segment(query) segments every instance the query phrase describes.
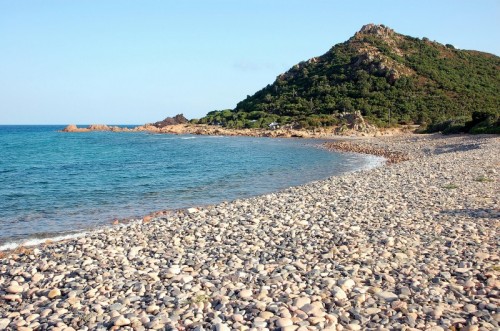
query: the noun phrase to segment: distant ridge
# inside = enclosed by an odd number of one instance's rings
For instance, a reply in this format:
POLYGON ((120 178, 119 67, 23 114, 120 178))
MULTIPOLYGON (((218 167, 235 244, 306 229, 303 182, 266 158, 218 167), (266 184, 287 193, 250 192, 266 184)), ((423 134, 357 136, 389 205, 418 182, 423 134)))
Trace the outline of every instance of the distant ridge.
POLYGON ((470 121, 473 113, 479 111, 487 114, 480 118, 498 119, 500 105, 500 58, 494 55, 477 51, 460 50, 448 44, 444 45, 425 38, 420 39, 400 34, 384 25, 366 24, 346 42, 335 45, 323 55, 298 63, 285 73, 279 75, 274 82, 238 103, 234 109, 211 112, 196 122, 203 124, 210 123, 234 128, 251 127, 268 127, 272 122, 297 127, 315 127, 341 124, 342 119, 337 115, 359 111, 369 123, 379 126, 402 124, 417 124, 426 125, 449 120, 470 121))

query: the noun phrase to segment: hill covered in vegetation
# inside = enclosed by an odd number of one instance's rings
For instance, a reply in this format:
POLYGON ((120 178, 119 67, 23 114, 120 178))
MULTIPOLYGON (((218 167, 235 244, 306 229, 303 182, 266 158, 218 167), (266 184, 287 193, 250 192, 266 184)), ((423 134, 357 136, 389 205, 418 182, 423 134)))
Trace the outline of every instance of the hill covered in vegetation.
POLYGON ((443 45, 425 38, 421 39, 400 34, 383 25, 368 24, 347 41, 334 46, 326 53, 295 65, 288 71, 278 76, 274 82, 238 103, 234 109, 211 112, 195 122, 221 125, 231 128, 260 127, 267 128, 271 123, 298 128, 341 125, 346 113, 360 112, 368 122, 380 127, 393 126, 399 124, 419 124, 434 130, 462 130, 491 131, 499 128, 500 90, 500 57, 482 52, 455 49, 451 44, 443 45))

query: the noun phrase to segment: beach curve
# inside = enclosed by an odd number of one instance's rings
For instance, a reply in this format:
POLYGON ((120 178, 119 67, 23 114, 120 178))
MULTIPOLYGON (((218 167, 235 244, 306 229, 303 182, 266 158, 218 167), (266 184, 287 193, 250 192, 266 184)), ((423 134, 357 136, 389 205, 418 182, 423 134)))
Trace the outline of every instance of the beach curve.
POLYGON ((90 233, 83 237, 4 257, 0 263, 0 329, 18 326, 33 329, 154 329, 225 330, 270 329, 293 330, 422 329, 443 330, 449 327, 492 330, 499 327, 497 299, 499 289, 498 272, 498 156, 500 152, 500 139, 496 136, 460 136, 444 137, 434 135, 362 139, 355 143, 408 154, 410 159, 390 166, 356 172, 249 199, 243 199, 212 206, 177 211, 142 223, 138 222, 90 233))

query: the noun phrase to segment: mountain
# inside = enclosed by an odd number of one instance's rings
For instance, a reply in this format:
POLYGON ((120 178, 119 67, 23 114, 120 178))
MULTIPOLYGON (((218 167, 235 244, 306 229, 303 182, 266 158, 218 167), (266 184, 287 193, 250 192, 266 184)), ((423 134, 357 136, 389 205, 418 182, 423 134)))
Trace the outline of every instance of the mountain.
POLYGON ((420 39, 400 34, 383 25, 368 24, 347 41, 336 45, 323 55, 301 62, 277 77, 274 82, 238 103, 234 109, 210 112, 197 123, 215 123, 230 127, 266 127, 272 122, 299 127, 316 127, 342 124, 342 114, 360 112, 368 122, 380 127, 399 124, 436 125, 445 121, 465 124, 471 121, 474 111, 477 118, 495 121, 499 119, 500 99, 500 58, 494 55, 477 51, 459 50, 449 44, 444 45, 426 38, 420 39))

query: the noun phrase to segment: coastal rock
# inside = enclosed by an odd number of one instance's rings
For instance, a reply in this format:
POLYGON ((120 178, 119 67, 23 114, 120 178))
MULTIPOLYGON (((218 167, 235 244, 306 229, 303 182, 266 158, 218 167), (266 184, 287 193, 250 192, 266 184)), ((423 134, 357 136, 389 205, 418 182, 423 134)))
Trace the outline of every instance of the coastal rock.
POLYGON ((61 131, 66 132, 77 132, 79 130, 77 126, 73 124, 71 124, 67 126, 61 131))
POLYGON ((110 127, 108 125, 102 124, 91 124, 88 128, 88 130, 93 131, 110 131, 110 127))
POLYGON ((163 127, 175 125, 184 124, 188 123, 188 121, 184 116, 183 114, 179 114, 173 117, 168 117, 166 118, 162 121, 155 122, 155 123, 151 125, 158 128, 163 128, 163 127))

